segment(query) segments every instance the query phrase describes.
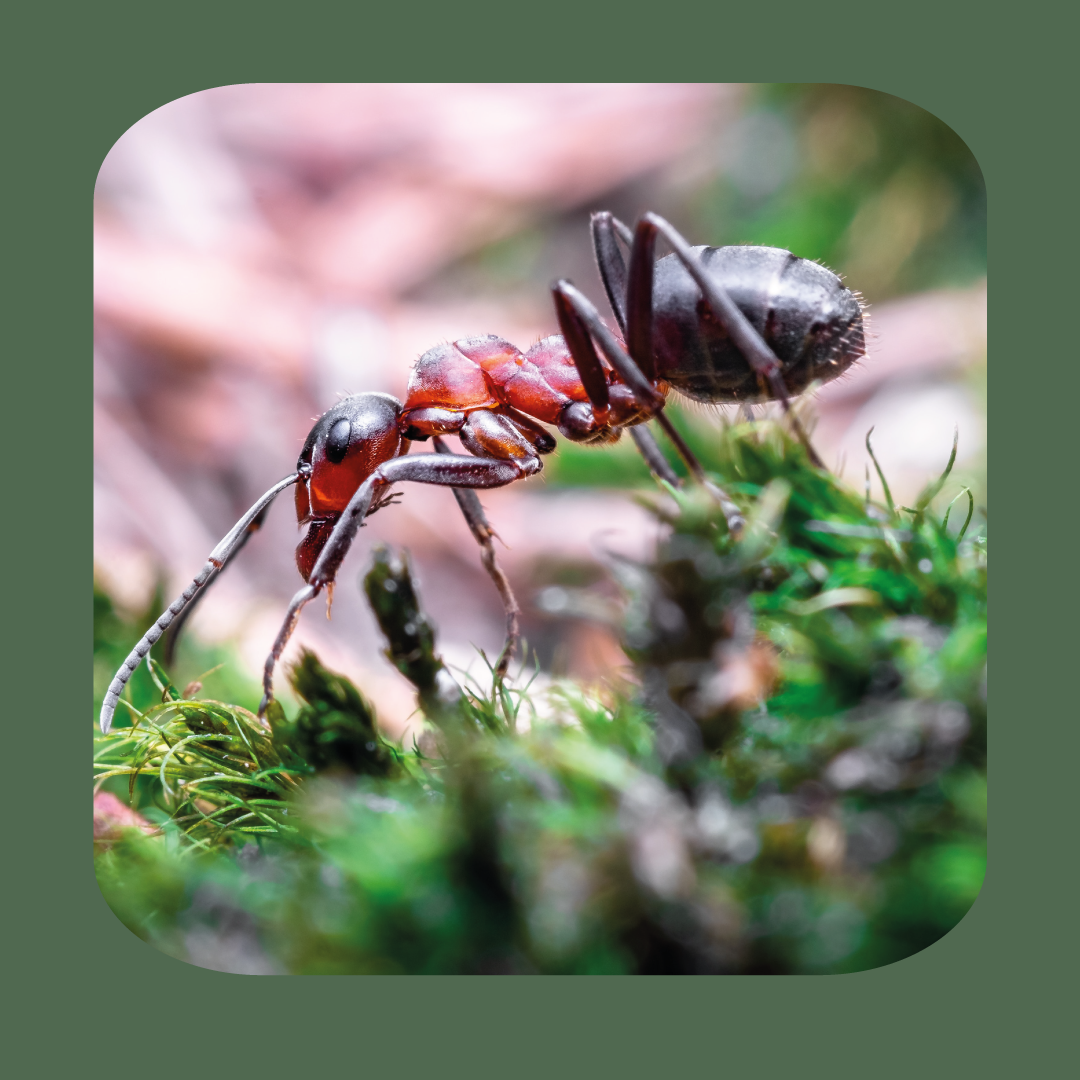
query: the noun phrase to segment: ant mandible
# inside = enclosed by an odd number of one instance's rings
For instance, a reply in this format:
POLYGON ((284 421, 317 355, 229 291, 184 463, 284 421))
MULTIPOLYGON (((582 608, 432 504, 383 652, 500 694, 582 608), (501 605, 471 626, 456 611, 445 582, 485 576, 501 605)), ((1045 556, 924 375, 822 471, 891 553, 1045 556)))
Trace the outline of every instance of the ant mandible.
POLYGON ((295 553, 305 585, 293 598, 265 666, 260 717, 271 701, 273 671, 306 603, 331 586, 365 516, 390 503, 389 486, 408 481, 450 486, 482 551, 482 561, 504 601, 508 638, 495 670, 503 676, 517 645, 519 607, 495 558, 492 535, 474 489, 496 488, 538 473, 557 441, 539 422, 556 427, 570 441, 594 444, 613 443, 627 427, 653 473, 674 484, 679 482, 644 423, 655 418, 672 440, 693 475, 718 498, 731 532, 744 524, 732 499, 707 479, 699 462, 662 411, 670 389, 711 404, 780 401, 813 463, 821 466, 788 402, 812 383, 832 380, 864 354, 864 314, 860 299, 825 267, 781 249, 757 246, 693 247, 661 216, 645 213, 634 232, 607 211, 592 215, 594 257, 623 340, 610 330, 589 300, 564 278, 552 288, 561 335, 544 338, 525 352, 491 334, 431 348, 414 366, 404 405, 385 393, 361 393, 342 400, 318 420, 306 440, 295 472, 277 483, 254 504, 213 551, 200 573, 140 640, 109 685, 99 720, 106 733, 125 684, 152 646, 244 544, 279 493, 296 484, 297 521, 309 526, 295 553), (438 437, 454 433, 472 456, 452 454, 438 437), (432 440, 436 453, 407 456, 412 442, 432 440), (655 260, 657 236, 664 236, 674 253, 655 260), (628 266, 619 243, 629 246, 628 266))

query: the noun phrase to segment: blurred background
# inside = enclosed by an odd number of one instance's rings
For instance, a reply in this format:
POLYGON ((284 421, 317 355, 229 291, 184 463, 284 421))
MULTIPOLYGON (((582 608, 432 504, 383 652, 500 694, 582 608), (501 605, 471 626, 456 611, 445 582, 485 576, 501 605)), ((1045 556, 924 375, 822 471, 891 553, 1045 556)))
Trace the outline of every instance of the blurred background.
MULTIPOLYGON (((411 365, 430 346, 468 335, 494 332, 524 348, 557 329, 548 291, 552 278, 568 276, 606 312, 589 242, 589 213, 608 208, 631 224, 645 209, 662 213, 695 244, 773 244, 830 266, 867 300, 872 335, 867 360, 816 394, 814 442, 826 462, 862 490, 867 430, 898 502, 910 501, 948 459, 954 428, 959 430, 958 478, 985 508, 985 193, 978 164, 953 130, 911 103, 873 91, 837 85, 435 85, 253 85, 221 87, 170 102, 122 135, 100 168, 95 200, 95 578, 100 604, 140 631, 190 580, 215 544, 258 495, 291 470, 312 421, 345 394, 375 389, 403 398, 411 365)), ((502 545, 498 554, 525 609, 524 634, 544 673, 592 681, 615 676, 625 662, 613 630, 560 604, 566 586, 592 586, 603 610, 605 553, 647 558, 659 527, 631 496, 649 478, 629 439, 607 450, 561 446, 540 476, 481 496, 502 545)), ((375 542, 407 547, 446 662, 474 672, 502 646, 503 611, 449 490, 406 484, 399 504, 372 516, 340 573, 330 623, 315 604, 306 611, 287 658, 305 644, 365 689, 392 737, 405 732, 414 706, 411 689, 381 656, 382 642, 357 586, 375 542)), ((254 705, 263 661, 299 579, 292 557, 299 535, 288 495, 190 619, 174 676, 179 685, 220 661, 227 666, 206 679, 203 694, 254 705)), ((707 462, 710 429, 735 415, 672 400, 672 416, 707 462)), ((110 648, 94 669, 99 699, 116 665, 110 648)), ((125 628, 124 652, 138 635, 125 628)))

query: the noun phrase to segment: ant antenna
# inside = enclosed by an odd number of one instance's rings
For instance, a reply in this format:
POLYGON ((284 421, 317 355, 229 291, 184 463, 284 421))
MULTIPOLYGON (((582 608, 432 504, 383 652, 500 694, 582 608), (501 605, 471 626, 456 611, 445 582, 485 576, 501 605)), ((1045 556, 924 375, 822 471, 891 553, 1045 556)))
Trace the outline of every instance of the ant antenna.
POLYGON ((207 583, 225 566, 229 559, 244 543, 251 525, 269 506, 280 492, 296 483, 302 474, 297 472, 281 480, 259 498, 214 549, 200 572, 187 587, 146 632, 118 670, 105 696, 100 715, 100 730, 106 734, 110 731, 115 710, 125 686, 141 661, 148 656, 152 647, 172 623, 189 605, 207 583))

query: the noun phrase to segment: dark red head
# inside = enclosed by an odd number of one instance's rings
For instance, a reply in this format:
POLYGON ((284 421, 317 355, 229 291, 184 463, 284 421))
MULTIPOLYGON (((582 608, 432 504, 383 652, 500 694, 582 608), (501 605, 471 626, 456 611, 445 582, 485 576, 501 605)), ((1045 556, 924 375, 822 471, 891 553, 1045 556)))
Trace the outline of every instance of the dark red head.
POLYGON ((402 405, 392 396, 380 393, 364 393, 347 397, 321 416, 309 433, 296 466, 302 477, 296 486, 297 523, 310 525, 296 552, 298 569, 306 582, 335 523, 360 485, 378 466, 408 451, 409 444, 398 430, 402 405))

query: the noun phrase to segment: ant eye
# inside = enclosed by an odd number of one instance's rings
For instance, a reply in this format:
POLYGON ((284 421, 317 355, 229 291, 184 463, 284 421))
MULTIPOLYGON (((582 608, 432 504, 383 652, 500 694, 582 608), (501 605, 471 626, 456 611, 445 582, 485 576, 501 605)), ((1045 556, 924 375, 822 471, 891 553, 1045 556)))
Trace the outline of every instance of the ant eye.
POLYGON ((344 458, 349 445, 351 430, 351 424, 348 418, 341 418, 333 424, 327 436, 326 445, 326 457, 333 464, 339 464, 344 458))

